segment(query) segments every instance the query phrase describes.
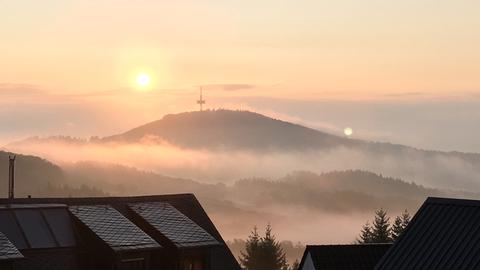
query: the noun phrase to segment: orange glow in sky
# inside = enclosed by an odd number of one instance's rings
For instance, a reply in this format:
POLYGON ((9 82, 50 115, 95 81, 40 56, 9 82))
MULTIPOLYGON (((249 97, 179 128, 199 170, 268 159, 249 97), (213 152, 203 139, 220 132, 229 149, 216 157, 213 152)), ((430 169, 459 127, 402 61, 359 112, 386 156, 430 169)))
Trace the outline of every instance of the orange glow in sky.
POLYGON ((480 8, 480 2, 467 0, 451 1, 361 1, 351 0, 329 1, 241 1, 237 2, 209 1, 122 1, 116 0, 94 1, 67 0, 63 1, 2 1, 0 5, 1 60, 0 71, 2 83, 30 84, 61 93, 88 93, 94 91, 108 91, 132 87, 129 77, 141 67, 149 66, 159 80, 152 88, 189 89, 208 83, 235 84, 247 84, 260 86, 256 94, 265 96, 308 97, 339 96, 352 98, 367 95, 424 92, 445 94, 480 90, 478 75, 480 56, 480 18, 477 13, 480 8))

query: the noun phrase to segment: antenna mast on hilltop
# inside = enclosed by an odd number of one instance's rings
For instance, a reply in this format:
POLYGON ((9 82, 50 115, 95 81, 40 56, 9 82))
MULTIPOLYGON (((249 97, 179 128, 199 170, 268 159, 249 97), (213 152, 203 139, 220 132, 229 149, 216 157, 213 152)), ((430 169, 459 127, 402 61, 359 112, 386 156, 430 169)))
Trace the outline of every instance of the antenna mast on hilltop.
POLYGON ((200 107, 200 111, 203 111, 203 105, 206 103, 204 99, 203 98, 203 90, 201 86, 200 89, 200 97, 198 101, 197 99, 197 105, 198 103, 200 107))

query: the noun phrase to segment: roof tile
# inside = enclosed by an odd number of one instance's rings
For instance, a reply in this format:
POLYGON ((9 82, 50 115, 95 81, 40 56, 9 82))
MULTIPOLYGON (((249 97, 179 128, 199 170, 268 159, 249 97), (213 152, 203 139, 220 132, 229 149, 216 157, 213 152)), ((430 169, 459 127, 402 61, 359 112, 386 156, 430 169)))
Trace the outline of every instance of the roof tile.
POLYGON ((0 232, 0 261, 7 260, 11 260, 23 258, 23 256, 19 251, 9 240, 4 234, 0 232))
POLYGON ((76 217, 111 248, 115 251, 120 251, 146 249, 160 248, 159 244, 114 208, 108 205, 90 205, 88 206, 70 206, 69 209, 72 214, 76 217))
POLYGON ((128 205, 132 210, 152 226, 159 232, 167 238, 177 247, 190 247, 205 246, 220 245, 220 243, 212 236, 202 228, 190 219, 168 203, 160 202, 152 202, 150 203, 133 203, 128 205))

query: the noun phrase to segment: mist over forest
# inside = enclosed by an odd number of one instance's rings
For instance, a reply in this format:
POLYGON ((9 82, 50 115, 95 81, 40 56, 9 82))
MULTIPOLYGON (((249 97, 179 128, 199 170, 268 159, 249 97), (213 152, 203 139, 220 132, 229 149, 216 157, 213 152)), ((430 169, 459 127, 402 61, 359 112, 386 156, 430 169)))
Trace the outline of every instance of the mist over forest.
MULTIPOLYGON (((413 214, 428 196, 479 198, 479 193, 468 192, 480 186, 480 155, 471 153, 427 151, 399 145, 364 141, 341 137, 249 112, 220 110, 169 115, 160 120, 131 130, 124 133, 103 138, 93 137, 86 139, 61 136, 49 137, 33 137, 13 142, 5 146, 5 150, 20 154, 17 158, 17 196, 118 196, 179 193, 194 193, 223 235, 233 245, 247 236, 254 226, 263 227, 267 224, 272 225, 280 240, 291 246, 313 243, 353 243, 361 227, 377 209, 384 208, 393 216, 407 209, 413 214)), ((0 175, 8 176, 8 151, 0 153, 0 175)), ((0 183, 0 192, 6 193, 6 180, 0 183)), ((292 247, 291 256, 297 251, 292 247)))

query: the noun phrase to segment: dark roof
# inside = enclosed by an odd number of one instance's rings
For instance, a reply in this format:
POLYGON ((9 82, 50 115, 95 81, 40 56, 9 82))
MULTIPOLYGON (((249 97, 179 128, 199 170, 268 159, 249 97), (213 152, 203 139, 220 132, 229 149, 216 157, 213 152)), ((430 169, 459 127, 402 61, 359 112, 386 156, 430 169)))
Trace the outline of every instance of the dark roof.
POLYGON ((72 214, 98 237, 112 249, 117 252, 123 251, 161 248, 159 244, 114 208, 108 205, 83 205, 81 206, 70 206, 69 209, 72 214))
POLYGON ((403 233, 374 269, 480 269, 480 201, 439 198, 428 198, 421 207, 403 233))
POLYGON ((153 202, 149 203, 138 203, 128 204, 129 208, 142 218, 156 230, 172 242, 177 248, 188 247, 193 247, 219 245, 220 244, 216 239, 190 219, 168 203, 160 202, 153 202))
POLYGON ((0 232, 0 261, 11 260, 13 260, 23 258, 23 256, 19 251, 9 240, 4 234, 0 232))
POLYGON ((358 270, 372 270, 385 253, 391 246, 391 244, 353 244, 351 245, 307 245, 299 269, 301 269, 306 262, 306 258, 310 254, 312 260, 316 270, 349 270, 353 269, 358 270))
POLYGON ((13 201, 6 199, 0 199, 0 205, 13 203, 18 204, 65 204, 70 206, 81 205, 110 205, 120 210, 127 204, 136 203, 159 202, 165 202, 170 204, 216 239, 223 246, 215 247, 212 259, 212 270, 240 270, 241 268, 218 231, 198 201, 193 194, 171 194, 167 195, 138 196, 126 197, 98 197, 76 198, 18 198, 13 201))

